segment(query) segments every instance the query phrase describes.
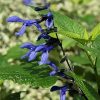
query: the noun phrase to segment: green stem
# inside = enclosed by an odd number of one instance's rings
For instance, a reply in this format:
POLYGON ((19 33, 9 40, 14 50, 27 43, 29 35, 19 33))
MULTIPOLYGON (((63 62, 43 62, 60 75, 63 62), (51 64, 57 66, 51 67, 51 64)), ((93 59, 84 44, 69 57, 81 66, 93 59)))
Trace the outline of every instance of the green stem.
POLYGON ((99 79, 99 75, 98 75, 96 63, 97 63, 97 56, 95 62, 94 66, 94 70, 97 83, 98 90, 98 94, 100 94, 100 88, 99 79))
POLYGON ((93 61, 90 54, 86 51, 85 51, 91 63, 91 65, 94 71, 95 75, 96 83, 97 81, 98 94, 100 94, 100 88, 99 79, 99 75, 98 74, 96 65, 97 61, 97 56, 94 63, 93 61))

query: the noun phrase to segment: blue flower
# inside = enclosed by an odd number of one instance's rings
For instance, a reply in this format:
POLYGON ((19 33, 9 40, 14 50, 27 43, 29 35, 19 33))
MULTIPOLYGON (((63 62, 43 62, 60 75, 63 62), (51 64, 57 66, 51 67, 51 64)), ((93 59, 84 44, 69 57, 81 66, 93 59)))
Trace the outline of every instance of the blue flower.
POLYGON ((7 17, 7 22, 23 22, 25 21, 17 16, 12 16, 8 18, 7 17))
POLYGON ((40 7, 35 7, 35 11, 41 11, 42 10, 49 9, 50 5, 50 3, 48 3, 44 6, 40 7))
POLYGON ((35 6, 36 5, 34 1, 32 0, 23 0, 23 4, 27 6, 33 6, 34 5, 35 6))
POLYGON ((43 49, 42 50, 41 61, 39 61, 39 65, 45 64, 49 64, 50 62, 48 59, 49 55, 48 52, 50 52, 54 47, 55 46, 45 45, 43 49))
POLYGON ((50 76, 54 76, 58 71, 59 70, 57 66, 52 62, 48 62, 48 64, 53 70, 54 71, 50 72, 50 76))
POLYGON ((39 35, 37 39, 37 41, 41 39, 41 38, 49 40, 47 39, 50 39, 50 37, 47 33, 43 33, 39 35))
POLYGON ((48 29, 52 28, 54 25, 53 16, 51 12, 48 12, 47 17, 45 24, 48 29))
POLYGON ((39 65, 46 64, 50 63, 49 62, 48 58, 49 56, 48 51, 44 52, 43 52, 41 56, 41 62, 40 60, 39 65))
POLYGON ((28 61, 31 61, 35 59, 37 55, 37 52, 42 52, 41 59, 42 60, 38 63, 41 65, 42 64, 46 64, 48 61, 48 52, 54 48, 53 46, 49 46, 45 44, 38 45, 36 46, 31 43, 25 43, 20 47, 22 48, 26 48, 30 50, 23 56, 22 55, 22 59, 28 57, 28 61))
POLYGON ((60 100, 66 100, 66 91, 70 90, 69 89, 66 85, 61 87, 55 86, 53 86, 50 91, 54 91, 59 90, 60 92, 60 100))
POLYGON ((22 22, 23 24, 20 30, 18 30, 20 31, 15 34, 18 36, 19 36, 23 35, 25 31, 27 26, 32 26, 33 25, 37 27, 38 31, 40 31, 41 33, 42 29, 40 25, 39 25, 38 21, 33 19, 34 20, 24 20, 16 16, 12 16, 6 19, 8 20, 6 21, 11 22, 22 22))
POLYGON ((42 45, 36 46, 31 43, 25 43, 20 47, 22 48, 26 48, 30 50, 25 54, 25 55, 21 57, 23 59, 27 57, 28 57, 28 61, 31 61, 35 59, 37 55, 37 52, 41 51, 43 49, 44 45, 42 45))
POLYGON ((35 50, 36 46, 33 45, 32 43, 25 43, 21 46, 21 48, 26 48, 30 50, 24 56, 21 57, 23 60, 24 58, 29 57, 31 60, 32 58, 35 59, 36 58, 36 54, 34 55, 34 57, 31 57, 30 55, 32 54, 32 53, 35 50), (29 56, 30 56, 30 57, 29 56))

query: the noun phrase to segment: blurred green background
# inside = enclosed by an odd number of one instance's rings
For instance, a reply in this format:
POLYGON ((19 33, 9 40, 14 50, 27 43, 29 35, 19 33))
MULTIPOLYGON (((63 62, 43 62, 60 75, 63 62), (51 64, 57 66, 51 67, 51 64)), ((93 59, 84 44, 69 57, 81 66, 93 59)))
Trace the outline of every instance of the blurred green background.
MULTIPOLYGON (((15 36, 15 32, 16 32, 20 29, 21 25, 22 24, 16 23, 7 23, 6 20, 9 16, 15 15, 20 17, 24 19, 32 19, 37 18, 39 17, 37 13, 32 9, 30 7, 26 7, 26 6, 22 4, 22 0, 0 0, 0 54, 5 55, 9 49, 17 44, 30 41, 35 43, 38 33, 35 29, 31 28, 27 28, 26 34, 25 34, 21 37, 17 37, 15 36)), ((100 0, 47 0, 52 3, 51 8, 54 11, 58 11, 63 14, 68 16, 76 20, 84 26, 89 30, 91 30, 99 21, 100 23, 100 0)), ((24 92, 21 93, 21 100, 59 100, 59 96, 57 92, 53 93, 50 93, 49 89, 44 89, 40 88, 36 89, 32 89, 31 86, 21 85, 15 83, 11 81, 6 81, 4 82, 0 82, 0 100, 8 100, 8 99, 9 94, 12 93, 18 92, 17 96, 18 95, 20 90, 24 92)), ((64 47, 66 50, 70 50, 72 47, 76 46, 74 42, 68 38, 69 41, 64 40, 62 41, 67 43, 65 44, 64 42, 64 47)), ((74 98, 70 97, 68 98, 71 100, 74 98)), ((15 100, 19 100, 17 97, 15 100)), ((14 99, 9 99, 9 100, 13 100, 14 99)), ((40 0, 41 3, 42 0, 40 0)), ((15 96, 16 98, 16 93, 15 96)))

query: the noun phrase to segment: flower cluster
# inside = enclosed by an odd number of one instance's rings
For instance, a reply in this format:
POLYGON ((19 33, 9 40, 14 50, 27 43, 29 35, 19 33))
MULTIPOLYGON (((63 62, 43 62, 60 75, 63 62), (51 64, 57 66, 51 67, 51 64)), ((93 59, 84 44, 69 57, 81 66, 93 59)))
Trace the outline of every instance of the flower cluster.
MULTIPOLYGON (((57 38, 59 37, 55 38, 54 38, 49 35, 51 32, 55 32, 55 35, 57 31, 57 27, 55 27, 54 22, 54 17, 51 11, 50 10, 50 3, 45 4, 44 6, 38 7, 37 7, 35 2, 31 0, 23 0, 23 3, 28 6, 34 6, 32 5, 36 6, 34 8, 35 11, 39 11, 47 9, 48 11, 48 13, 43 15, 42 14, 40 19, 35 19, 25 20, 16 16, 12 16, 7 19, 8 22, 17 22, 22 23, 22 25, 21 29, 17 32, 16 33, 17 36, 22 36, 25 32, 27 27, 34 26, 36 27, 40 34, 37 39, 37 41, 38 41, 43 38, 45 41, 45 43, 39 45, 35 45, 31 43, 28 42, 23 44, 21 47, 21 48, 25 48, 29 50, 26 54, 21 57, 22 59, 27 58, 28 58, 28 61, 31 61, 36 59, 38 53, 40 52, 41 56, 41 60, 39 61, 38 62, 39 65, 45 64, 49 65, 52 70, 49 74, 51 76, 57 75, 58 76, 65 79, 65 80, 69 80, 73 82, 74 81, 73 78, 69 77, 68 76, 64 74, 64 70, 60 70, 59 67, 58 67, 53 63, 55 62, 50 61, 49 58, 49 52, 55 48, 57 46, 61 46, 60 40, 57 38), (40 23, 44 22, 45 24, 46 29, 43 29, 40 24, 40 23)), ((58 87, 60 86, 53 86, 51 89, 51 91, 59 90, 60 92, 60 100, 65 100, 66 92, 66 91, 70 91, 73 90, 71 85, 67 83, 65 83, 65 85, 58 87)))

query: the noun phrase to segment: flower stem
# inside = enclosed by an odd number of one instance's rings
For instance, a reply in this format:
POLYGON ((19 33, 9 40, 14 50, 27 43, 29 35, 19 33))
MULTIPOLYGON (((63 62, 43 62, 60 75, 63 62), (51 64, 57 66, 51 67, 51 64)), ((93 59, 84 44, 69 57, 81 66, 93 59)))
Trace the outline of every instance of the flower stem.
POLYGON ((93 61, 90 54, 86 51, 85 51, 91 63, 91 65, 94 71, 95 75, 96 83, 97 81, 98 94, 100 94, 100 88, 99 79, 99 75, 98 75, 96 63, 97 63, 97 56, 94 63, 93 61))
POLYGON ((67 66, 68 65, 70 70, 72 71, 72 69, 68 60, 67 56, 64 51, 62 44, 60 41, 58 36, 56 32, 56 36, 60 43, 60 45, 58 46, 60 46, 63 53, 63 56, 66 57, 65 61, 67 62, 67 66))

